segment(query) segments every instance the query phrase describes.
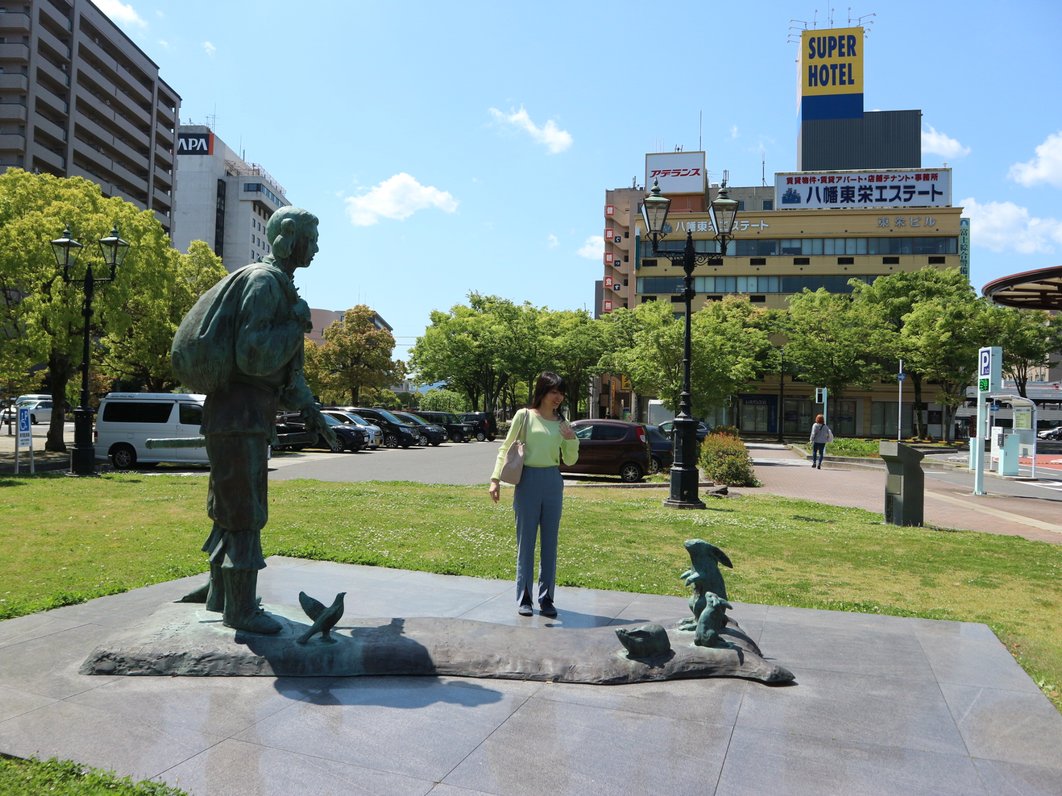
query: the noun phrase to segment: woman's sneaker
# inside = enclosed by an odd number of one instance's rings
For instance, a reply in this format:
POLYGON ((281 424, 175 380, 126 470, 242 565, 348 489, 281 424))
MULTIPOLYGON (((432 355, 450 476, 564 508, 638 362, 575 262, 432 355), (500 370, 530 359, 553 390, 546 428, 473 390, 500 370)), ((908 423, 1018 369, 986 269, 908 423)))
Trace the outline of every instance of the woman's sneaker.
POLYGON ((557 611, 551 599, 547 597, 540 600, 540 615, 550 618, 553 618, 557 616, 557 611))

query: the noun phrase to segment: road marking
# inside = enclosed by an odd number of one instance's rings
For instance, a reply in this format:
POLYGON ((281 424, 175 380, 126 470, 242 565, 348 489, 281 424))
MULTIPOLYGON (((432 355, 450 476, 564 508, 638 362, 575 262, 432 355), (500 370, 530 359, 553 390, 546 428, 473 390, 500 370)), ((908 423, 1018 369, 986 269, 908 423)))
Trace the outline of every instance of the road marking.
MULTIPOLYGON (((985 506, 978 506, 974 509, 979 513, 987 514, 1005 520, 1015 522, 1062 535, 1062 526, 1037 520, 1012 513, 998 510, 985 506)), ((972 508, 967 500, 926 490, 924 495, 965 508, 972 508)))

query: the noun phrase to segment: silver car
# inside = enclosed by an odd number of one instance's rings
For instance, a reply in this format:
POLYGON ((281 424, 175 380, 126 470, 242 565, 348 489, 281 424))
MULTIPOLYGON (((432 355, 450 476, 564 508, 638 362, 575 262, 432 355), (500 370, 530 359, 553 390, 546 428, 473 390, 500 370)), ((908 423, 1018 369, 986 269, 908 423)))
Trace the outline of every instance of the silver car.
POLYGON ((5 409, 0 417, 0 422, 7 423, 17 421, 18 409, 24 407, 28 408, 30 413, 30 422, 35 425, 39 423, 50 424, 52 412, 52 399, 42 400, 27 400, 23 399, 11 407, 5 409))
POLYGON ((361 427, 367 435, 367 440, 366 447, 375 450, 379 448, 383 437, 382 429, 378 426, 369 422, 356 413, 341 410, 331 409, 323 409, 322 413, 331 417, 342 423, 350 423, 361 427))

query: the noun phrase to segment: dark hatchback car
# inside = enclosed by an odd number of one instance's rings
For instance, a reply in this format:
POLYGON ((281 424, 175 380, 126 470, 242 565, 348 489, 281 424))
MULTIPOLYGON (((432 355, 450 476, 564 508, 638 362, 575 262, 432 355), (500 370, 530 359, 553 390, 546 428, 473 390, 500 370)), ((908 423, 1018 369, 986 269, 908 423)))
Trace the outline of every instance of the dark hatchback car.
POLYGON ((456 415, 446 412, 425 410, 416 413, 427 421, 444 427, 453 442, 466 442, 471 440, 475 434, 474 428, 471 424, 461 421, 456 415))
POLYGON ((672 439, 662 433, 658 426, 652 425, 646 425, 645 427, 650 447, 651 458, 650 465, 650 473, 658 473, 671 467, 674 461, 674 444, 672 439))
POLYGON ((430 422, 411 412, 399 411, 391 412, 401 420, 415 427, 418 434, 418 444, 425 446, 437 446, 448 439, 448 434, 445 428, 430 422))
POLYGON ((588 419, 571 422, 571 426, 580 441, 578 462, 572 466, 561 464, 561 471, 565 473, 618 476, 625 482, 639 482, 651 469, 651 457, 645 425, 618 420, 588 419))
MULTIPOLYGON (((351 451, 356 452, 364 448, 367 442, 367 434, 360 428, 351 424, 345 424, 328 415, 324 415, 325 422, 329 425, 335 435, 336 442, 330 445, 322 435, 309 432, 312 441, 300 447, 325 448, 335 452, 351 451)), ((282 439, 281 435, 293 432, 307 431, 304 421, 299 413, 287 413, 278 417, 277 425, 278 439, 282 439)))
POLYGON ((479 441, 489 440, 494 441, 498 433, 497 422, 493 414, 484 412, 472 412, 459 415, 461 421, 472 425, 474 430, 475 438, 479 441))
POLYGON ((383 430, 385 447, 393 448, 397 447, 408 448, 418 443, 420 437, 416 427, 401 420, 388 410, 381 408, 349 407, 341 407, 345 410, 354 412, 383 430))

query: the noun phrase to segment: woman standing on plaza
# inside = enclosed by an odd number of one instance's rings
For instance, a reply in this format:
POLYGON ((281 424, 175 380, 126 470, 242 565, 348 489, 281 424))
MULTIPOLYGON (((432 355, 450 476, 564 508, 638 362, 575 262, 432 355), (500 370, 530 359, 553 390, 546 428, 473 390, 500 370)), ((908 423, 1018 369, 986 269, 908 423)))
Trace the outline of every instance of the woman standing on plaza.
POLYGON ((537 379, 530 408, 521 409, 515 415, 500 449, 489 487, 489 496, 496 504, 500 496, 500 476, 510 447, 518 441, 524 442, 524 464, 521 478, 514 491, 517 544, 516 589, 519 615, 533 615, 530 587, 532 581, 536 537, 541 534, 538 598, 541 615, 550 618, 557 616, 554 600, 558 539, 562 505, 563 481, 559 468, 561 461, 570 466, 578 461, 579 440, 559 411, 568 390, 565 381, 555 373, 544 371, 537 379))
POLYGON ((833 441, 834 437, 822 414, 818 414, 811 429, 809 441, 812 445, 812 468, 821 469, 821 464, 823 460, 825 445, 833 441))

